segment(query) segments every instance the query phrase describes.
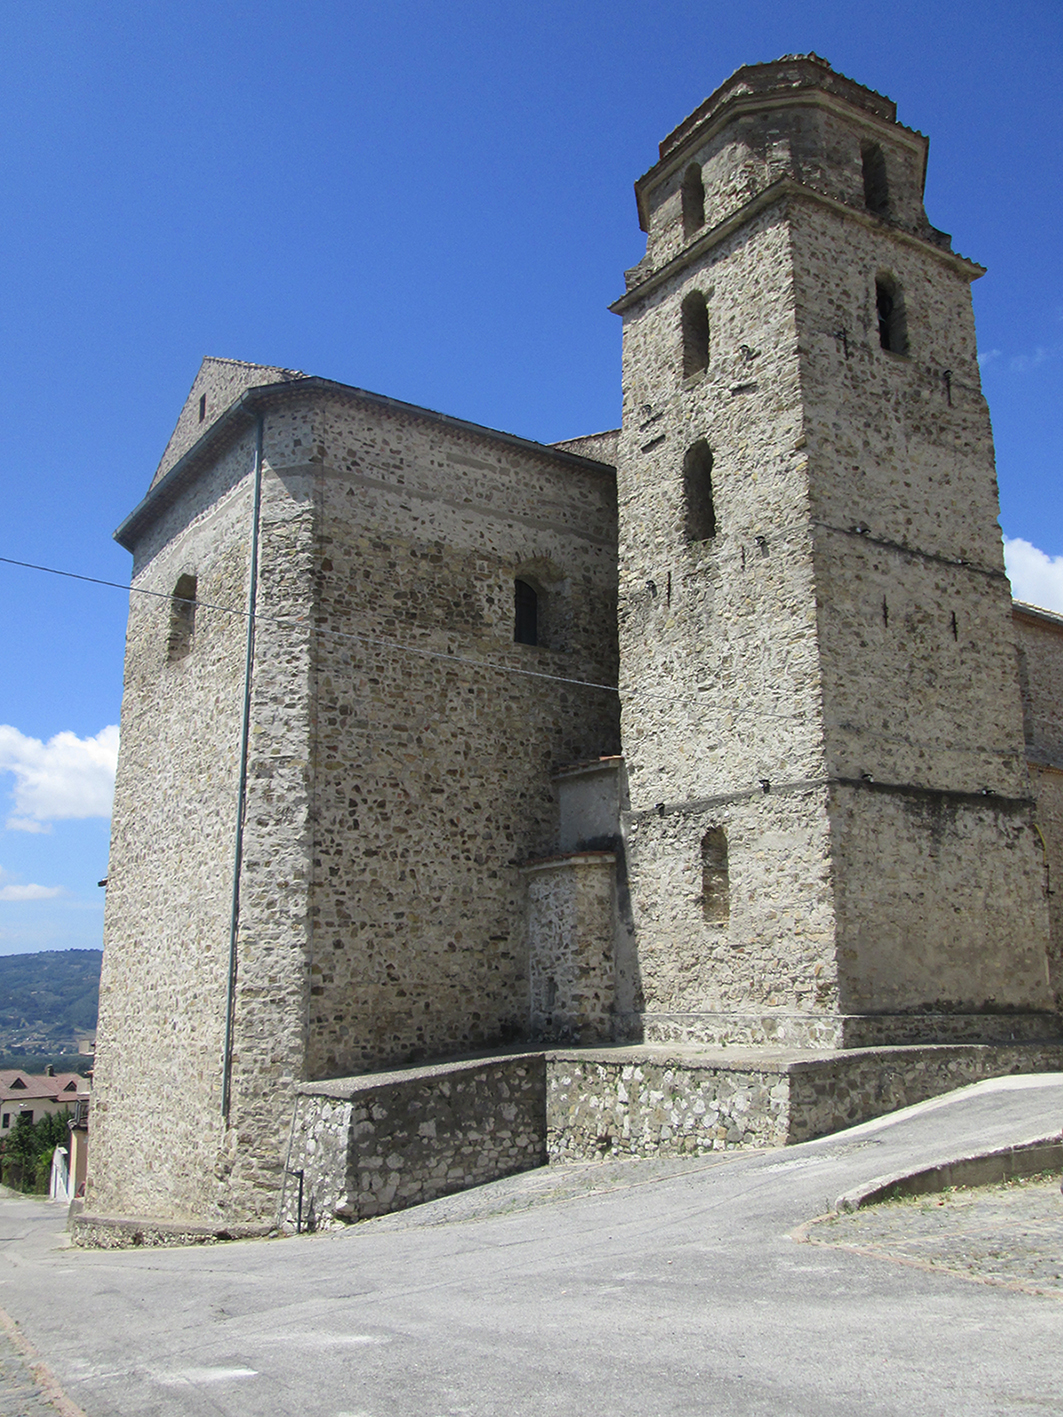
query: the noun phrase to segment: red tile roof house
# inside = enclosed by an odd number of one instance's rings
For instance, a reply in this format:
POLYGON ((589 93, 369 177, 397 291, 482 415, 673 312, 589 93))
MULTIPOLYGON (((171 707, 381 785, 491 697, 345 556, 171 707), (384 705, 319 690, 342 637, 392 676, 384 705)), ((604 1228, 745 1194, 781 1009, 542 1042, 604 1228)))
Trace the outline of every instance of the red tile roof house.
POLYGON ((14 1127, 20 1114, 27 1113, 31 1122, 39 1121, 43 1116, 67 1110, 73 1111, 79 1095, 86 1097, 90 1091, 88 1080, 77 1073, 49 1073, 34 1075, 18 1070, 0 1070, 0 1139, 14 1127))

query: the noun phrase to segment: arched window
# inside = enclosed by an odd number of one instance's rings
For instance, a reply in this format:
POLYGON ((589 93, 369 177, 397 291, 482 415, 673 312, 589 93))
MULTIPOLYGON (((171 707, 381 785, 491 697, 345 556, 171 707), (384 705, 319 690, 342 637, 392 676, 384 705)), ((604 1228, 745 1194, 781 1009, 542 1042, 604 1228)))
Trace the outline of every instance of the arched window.
POLYGON ((708 311, 706 299, 701 293, 695 291, 684 297, 681 308, 681 316, 683 347, 683 376, 690 377, 704 372, 708 365, 710 332, 708 311))
POLYGON ((184 574, 178 578, 171 599, 171 605, 167 654, 168 661, 172 663, 184 658, 191 649, 194 628, 197 579, 194 575, 184 574))
POLYGON ((700 542, 714 537, 718 528, 714 504, 712 481, 713 457, 707 443, 703 440, 693 445, 685 456, 683 470, 685 522, 685 532, 689 541, 700 542))
POLYGON ((890 276, 883 275, 876 278, 876 307, 880 346, 885 350, 901 355, 908 354, 908 341, 906 317, 902 291, 898 283, 890 276))
POLYGON ((876 215, 887 216, 889 211, 889 196, 886 163, 881 147, 877 143, 869 142, 863 144, 861 148, 863 182, 865 205, 869 211, 876 215))
POLYGON ((539 644, 538 631, 538 595, 533 586, 526 581, 518 578, 514 585, 514 638, 515 642, 531 645, 539 644))
POLYGON ((705 225, 705 196, 701 167, 697 164, 691 164, 685 171, 682 187, 682 210, 684 236, 690 237, 705 225))
POLYGON ((715 827, 706 832, 701 843, 702 889, 702 911, 705 921, 718 925, 726 925, 729 920, 729 875, 727 838, 724 827, 715 827))

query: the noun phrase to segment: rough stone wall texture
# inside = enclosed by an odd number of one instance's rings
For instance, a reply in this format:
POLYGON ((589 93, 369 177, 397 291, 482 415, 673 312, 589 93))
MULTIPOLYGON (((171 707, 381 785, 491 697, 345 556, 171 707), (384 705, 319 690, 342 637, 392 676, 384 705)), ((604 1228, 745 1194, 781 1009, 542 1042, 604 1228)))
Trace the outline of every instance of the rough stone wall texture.
MULTIPOLYGON (((685 247, 726 222, 735 210, 785 183, 799 184, 837 203, 864 209, 862 144, 877 143, 883 154, 889 191, 888 216, 896 227, 947 247, 949 238, 929 225, 921 201, 927 142, 924 136, 893 122, 893 103, 852 84, 840 92, 849 102, 838 103, 839 77, 807 63, 802 74, 786 74, 779 64, 760 67, 765 83, 725 85, 661 145, 661 162, 636 184, 648 236, 646 257, 631 274, 633 284, 649 270, 656 270, 683 255, 685 247), (700 172, 705 194, 704 222, 700 230, 685 230, 682 207, 682 185, 691 166, 700 172), (776 86, 786 94, 781 106, 778 90, 769 103, 758 103, 751 93, 776 86)), ((738 73, 748 77, 752 67, 738 73)))
POLYGON ((304 1225, 313 1230, 397 1210, 544 1164, 546 1160, 545 1129, 545 1070, 543 1054, 491 1058, 309 1085, 299 1089, 281 1217, 287 1229, 297 1224, 298 1187, 290 1172, 304 1171, 304 1225))
POLYGON ((625 320, 625 421, 618 474, 623 729, 631 808, 626 835, 641 984, 647 1028, 653 1015, 750 1008, 807 1009, 819 990, 822 1007, 832 1003, 833 922, 827 876, 828 846, 823 780, 822 721, 806 479, 788 231, 778 212, 758 217, 652 293, 625 320), (689 541, 684 528, 683 464, 687 450, 701 438, 712 448, 716 534, 711 540, 689 541), (708 831, 722 826, 728 835, 731 921, 704 920, 700 844, 708 831), (682 378, 681 301, 693 288, 710 295, 710 362, 703 376, 682 378))
POLYGON ((198 577, 194 631, 187 655, 167 663, 170 603, 135 595, 130 617, 124 723, 108 910, 90 1210, 180 1221, 254 1222, 275 1213, 296 1082, 522 1036, 528 1027, 523 861, 554 847, 558 804, 552 773, 561 763, 617 751, 616 693, 564 682, 615 683, 615 497, 610 470, 377 399, 304 381, 265 406, 256 619, 227 1126, 221 1108, 255 443, 250 413, 241 428, 230 419, 176 492, 136 528, 136 586, 171 595, 181 574, 198 577), (513 643, 513 578, 521 573, 541 587, 543 644, 513 643))
POLYGON ((789 1145, 831 1133, 988 1077, 1059 1069, 1063 1063, 1063 1044, 1015 1046, 943 1045, 824 1052, 819 1056, 759 1048, 700 1054, 688 1049, 643 1048, 547 1054, 547 1124, 551 1162, 623 1155, 697 1154, 740 1147, 789 1145))
POLYGON ((833 789, 831 815, 836 896, 841 924, 838 934, 840 1004, 846 1013, 956 1012, 975 1015, 1003 1011, 1045 1011, 1054 1008, 1046 977, 1046 911, 1042 855, 1028 799, 999 805, 974 794, 964 799, 944 794, 882 791, 860 784, 833 789))
POLYGON ((1063 617, 1015 604, 1013 613, 1022 691, 1024 726, 1027 755, 1033 762, 1063 769, 1063 617))
POLYGON ((550 773, 561 763, 617 751, 616 694, 534 677, 542 674, 606 684, 615 681, 615 498, 611 474, 554 457, 355 403, 328 406, 329 430, 319 467, 320 527, 315 614, 313 967, 308 1077, 320 1077, 482 1046, 523 1035, 528 1019, 522 862, 555 849, 558 797, 550 773), (530 578, 540 591, 540 645, 513 643, 514 577, 530 578), (434 655, 404 654, 380 641, 399 642, 434 655))
POLYGON ((1044 883, 1025 774, 1017 676, 1010 644, 990 431, 978 380, 968 283, 979 269, 948 254, 922 214, 922 138, 812 94, 704 121, 638 186, 648 221, 648 250, 617 307, 624 315, 624 418, 619 461, 621 678, 625 751, 632 797, 626 837, 643 997, 621 1034, 653 1038, 656 1023, 700 1014, 704 1042, 716 1012, 755 1012, 830 1014, 1048 1009, 1044 883), (711 447, 715 533, 684 526, 684 453, 700 438, 711 447), (861 144, 871 132, 884 145, 891 188, 888 220, 865 211, 861 144), (731 916, 706 908, 699 844, 726 833, 731 916), (709 361, 704 373, 685 375, 683 299, 695 290, 708 303, 709 361), (880 347, 875 279, 892 279, 907 314, 907 353, 880 347), (703 231, 684 230, 679 187, 698 143, 707 204, 703 231), (914 789, 904 807, 880 789, 914 789), (954 796, 928 805, 927 789, 954 796))
POLYGON ((797 306, 815 539, 816 586, 828 774, 858 785, 833 788, 832 829, 841 1004, 844 1012, 1051 1007, 1045 986, 1046 904, 1026 775, 1017 678, 1009 632, 1011 601, 1003 566, 991 430, 979 383, 968 275, 947 257, 896 239, 892 226, 871 228, 799 202, 793 214, 797 306), (885 269, 903 288, 909 334, 906 357, 880 348, 875 303, 875 277, 885 269), (902 784, 963 796, 901 795, 902 784))
POLYGON ((790 1143, 796 1143, 828 1134, 990 1077, 1059 1070, 1063 1067, 1063 1045, 1049 1042, 1021 1046, 991 1045, 890 1047, 886 1049, 855 1049, 821 1062, 796 1060, 789 1067, 790 1095, 790 1143))
POLYGON ((789 1137, 789 1088, 785 1069, 763 1065, 707 1066, 678 1059, 646 1057, 613 1061, 572 1055, 552 1057, 548 1068, 547 1103, 548 1141, 551 1163, 614 1156, 649 1156, 706 1152, 748 1146, 782 1146, 789 1137))
POLYGON ((308 895, 312 869, 314 763, 309 731, 313 686, 312 633, 307 614, 316 546, 315 488, 313 478, 291 464, 291 442, 313 425, 315 415, 308 409, 266 419, 264 442, 266 470, 263 478, 255 655, 252 692, 234 1008, 231 1109, 218 1175, 220 1202, 234 1219, 258 1219, 274 1215, 295 1083, 305 1076, 306 1028, 312 936, 308 895))
POLYGON ((614 986, 614 924, 616 917, 616 856, 608 851, 577 854, 537 863, 526 868, 528 900, 530 1035, 536 1039, 583 1043, 608 1042, 613 1034, 614 986))
POLYGON ((1063 769, 1031 763, 1029 767, 1032 789, 1037 801, 1036 820, 1041 837, 1046 885, 1049 894, 1050 940, 1048 955, 1049 979, 1055 1010, 1063 1016, 1063 769))
POLYGON ((551 445, 559 450, 566 451, 615 467, 617 458, 620 429, 612 429, 596 434, 587 435, 559 442, 551 445))
POLYGON ((1049 972, 1056 1010, 1063 1015, 1063 617, 1016 603, 1013 614, 1022 698, 1027 760, 1031 788, 1037 801, 1036 817, 1047 880, 1050 926, 1049 972))
POLYGON ((247 606, 251 444, 244 439, 199 484, 183 515, 167 516, 135 560, 133 586, 157 595, 131 595, 119 757, 109 866, 87 1204, 90 1210, 186 1218, 213 1212, 216 1165, 222 1136, 220 1088, 246 621, 209 606, 247 606), (167 657, 171 610, 168 599, 182 573, 198 576, 197 594, 205 603, 196 610, 191 653, 171 664, 167 657))
POLYGON ((209 357, 204 359, 152 481, 153 488, 230 407, 239 396, 252 388, 273 382, 290 382, 306 377, 297 371, 222 358, 209 357))

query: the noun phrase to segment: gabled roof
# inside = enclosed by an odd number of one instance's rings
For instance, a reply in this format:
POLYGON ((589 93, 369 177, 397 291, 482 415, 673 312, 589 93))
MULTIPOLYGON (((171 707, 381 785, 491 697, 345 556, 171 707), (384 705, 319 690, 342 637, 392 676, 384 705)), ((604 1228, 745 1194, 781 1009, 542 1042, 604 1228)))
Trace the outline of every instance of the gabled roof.
POLYGON ((180 459, 210 428, 241 394, 253 387, 296 381, 305 377, 301 372, 274 366, 267 366, 226 358, 207 356, 203 360, 151 483, 153 488, 180 459))
POLYGON ((34 1099, 69 1103, 73 1105, 79 1094, 87 1096, 90 1090, 88 1080, 77 1073, 60 1073, 53 1076, 43 1075, 33 1075, 21 1070, 0 1070, 0 1101, 25 1103, 34 1099))

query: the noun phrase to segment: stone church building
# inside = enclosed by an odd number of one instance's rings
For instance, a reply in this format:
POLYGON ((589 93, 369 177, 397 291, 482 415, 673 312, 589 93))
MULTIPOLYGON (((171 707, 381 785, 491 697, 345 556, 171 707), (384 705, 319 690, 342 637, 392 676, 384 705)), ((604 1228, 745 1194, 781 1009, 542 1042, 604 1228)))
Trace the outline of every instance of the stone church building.
POLYGON ((134 559, 107 911, 87 1212, 209 1225, 273 1221, 289 1168, 294 1108, 308 1086, 488 1052, 531 1057, 537 1048, 714 1055, 845 1059, 976 1057, 976 1074, 1058 1063, 1063 965, 1063 619, 1013 602, 1004 570, 990 420, 980 386, 969 284, 983 274, 923 212, 928 139, 896 121, 895 105, 809 54, 742 68, 660 143, 659 160, 635 185, 647 249, 613 308, 623 321, 623 427, 549 447, 318 377, 223 359, 205 359, 146 496, 116 533, 134 559))

